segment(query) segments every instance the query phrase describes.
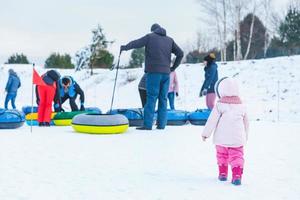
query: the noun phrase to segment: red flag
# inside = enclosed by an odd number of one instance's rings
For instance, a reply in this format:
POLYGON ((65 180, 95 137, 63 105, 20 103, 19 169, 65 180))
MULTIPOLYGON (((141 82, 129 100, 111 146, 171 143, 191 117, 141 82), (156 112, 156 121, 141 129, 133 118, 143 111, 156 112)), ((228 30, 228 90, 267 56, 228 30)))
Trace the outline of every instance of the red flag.
POLYGON ((45 86, 46 85, 44 81, 43 81, 41 77, 33 67, 33 84, 45 86))

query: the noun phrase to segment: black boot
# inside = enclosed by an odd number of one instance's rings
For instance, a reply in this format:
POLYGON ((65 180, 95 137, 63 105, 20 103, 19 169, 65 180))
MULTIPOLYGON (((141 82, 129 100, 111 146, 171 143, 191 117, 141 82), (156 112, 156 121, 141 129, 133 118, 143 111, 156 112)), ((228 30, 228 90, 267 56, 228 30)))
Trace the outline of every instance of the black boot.
POLYGON ((50 123, 49 122, 45 122, 44 125, 44 126, 49 127, 50 127, 50 123))
POLYGON ((150 128, 142 126, 143 127, 138 127, 135 129, 140 130, 152 130, 152 128, 150 128))
POLYGON ((38 126, 42 127, 43 125, 44 127, 44 122, 39 122, 38 126))

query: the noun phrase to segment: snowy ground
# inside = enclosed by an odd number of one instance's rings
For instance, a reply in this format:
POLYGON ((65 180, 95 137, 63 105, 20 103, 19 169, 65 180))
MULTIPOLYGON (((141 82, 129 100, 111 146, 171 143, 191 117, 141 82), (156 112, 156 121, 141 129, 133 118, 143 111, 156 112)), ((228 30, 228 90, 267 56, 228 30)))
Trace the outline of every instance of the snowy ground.
POLYGON ((1 132, 0 149, 0 169, 1 173, 0 186, 0 200, 7 200, 54 200, 64 200, 68 199, 77 200, 89 199, 122 200, 154 200, 235 199, 243 199, 247 200, 260 199, 300 199, 299 185, 300 179, 299 143, 300 137, 299 133, 300 125, 291 123, 253 122, 251 126, 251 133, 248 145, 246 147, 246 161, 243 185, 239 187, 231 185, 230 182, 218 182, 217 175, 215 152, 211 140, 205 143, 201 142, 200 137, 202 127, 188 125, 180 127, 168 127, 166 131, 156 130, 150 133, 131 129, 123 135, 89 135, 76 133, 69 127, 34 128, 33 133, 29 132, 29 126, 21 129, 1 132))
MULTIPOLYGON (((294 56, 292 57, 283 57, 271 59, 254 60, 250 60, 238 62, 229 62, 226 64, 219 64, 219 77, 230 76, 235 76, 239 82, 243 100, 246 104, 249 111, 250 120, 276 121, 287 122, 300 122, 300 92, 299 88, 300 82, 300 56, 294 56)), ((110 107, 112 92, 115 75, 115 71, 103 70, 95 70, 96 74, 91 77, 87 71, 83 71, 74 73, 74 70, 60 70, 61 75, 72 75, 81 86, 86 94, 86 106, 96 106, 106 112, 110 107)), ((203 65, 199 64, 188 65, 184 64, 178 68, 177 73, 179 80, 180 87, 179 96, 176 100, 176 108, 191 111, 205 107, 205 98, 199 98, 199 93, 204 77, 203 65)), ((137 86, 139 81, 143 74, 143 69, 134 69, 132 70, 120 70, 114 107, 119 108, 141 107, 137 86)), ((8 74, 7 70, 12 67, 17 71, 21 78, 22 82, 22 86, 18 94, 16 105, 20 108, 24 105, 31 105, 31 89, 32 71, 31 66, 27 65, 16 66, 4 65, 0 66, 0 72, 1 76, 0 83, 0 108, 4 103, 5 95, 3 91, 6 83, 8 74)), ((36 67, 40 74, 44 73, 46 69, 36 67)), ((64 107, 66 110, 70 107, 65 102, 64 107)))
MULTIPOLYGON (((300 160, 298 155, 300 135, 300 94, 299 90, 300 80, 300 56, 237 62, 229 62, 225 65, 219 64, 219 76, 234 76, 240 81, 242 97, 248 108, 251 121, 249 141, 245 149, 246 157, 245 171, 241 188, 233 186, 228 182, 222 183, 217 180, 217 171, 214 146, 210 142, 202 143, 200 136, 203 127, 189 125, 177 127, 168 127, 163 131, 154 130, 150 132, 137 131, 132 127, 125 134, 115 135, 89 135, 76 133, 69 127, 34 128, 32 133, 27 125, 15 130, 0 130, 0 200, 68 200, 98 199, 113 200, 150 200, 243 199, 248 200, 261 199, 300 199, 300 160)), ((63 75, 72 74, 86 92, 86 106, 96 106, 105 111, 109 110, 115 71, 96 70, 97 75, 90 77, 86 71, 75 73, 71 70, 59 70, 63 75)), ((203 79, 203 66, 199 64, 193 65, 181 65, 178 71, 180 86, 180 96, 176 101, 177 108, 192 111, 198 108, 204 108, 204 99, 199 99, 198 95, 203 79)), ((136 85, 143 73, 142 68, 133 70, 120 70, 114 108, 141 107, 136 85)), ((4 101, 4 87, 7 80, 7 70, 12 67, 21 76, 22 84, 17 99, 18 108, 31 104, 31 67, 27 65, 19 66, 9 66, 1 65, 0 70, 0 106, 4 101)), ((44 72, 44 68, 36 67, 40 73, 44 72)), ((67 104, 63 107, 68 108, 67 104)))

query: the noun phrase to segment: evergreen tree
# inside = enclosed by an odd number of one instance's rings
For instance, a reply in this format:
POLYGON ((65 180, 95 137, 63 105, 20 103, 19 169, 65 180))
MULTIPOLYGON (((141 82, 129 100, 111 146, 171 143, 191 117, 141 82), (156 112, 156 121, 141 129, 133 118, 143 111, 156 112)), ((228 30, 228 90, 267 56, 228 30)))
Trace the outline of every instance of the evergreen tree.
POLYGON ((279 30, 280 39, 286 47, 293 47, 300 46, 300 13, 298 9, 290 7, 286 16, 284 20, 280 25, 279 30))
MULTIPOLYGON (((250 49, 247 60, 248 59, 254 59, 263 58, 264 56, 264 45, 266 34, 265 35, 266 29, 266 28, 261 21, 257 16, 254 16, 254 21, 252 37, 250 49)), ((252 13, 249 13, 242 21, 240 24, 241 40, 242 55, 244 56, 246 52, 250 36, 250 29, 252 21, 253 15, 252 13)), ((236 43, 232 40, 227 43, 227 60, 234 60, 233 51, 234 53, 234 45, 236 45, 236 43)))
POLYGON ((16 53, 9 57, 8 61, 5 63, 10 64, 29 64, 29 62, 26 56, 22 53, 20 54, 16 53))
POLYGON ((77 52, 75 56, 76 66, 76 71, 80 70, 84 68, 90 68, 91 70, 91 74, 93 74, 93 68, 110 68, 113 62, 114 57, 107 49, 108 45, 113 43, 113 41, 109 41, 107 40, 102 28, 99 24, 96 29, 92 30, 93 35, 91 44, 83 48, 77 52))
POLYGON ((71 56, 67 54, 61 55, 58 53, 53 53, 46 59, 45 64, 45 68, 65 68, 69 69, 74 68, 74 66, 71 61, 71 56))
POLYGON ((145 48, 140 48, 138 49, 134 49, 131 53, 131 58, 129 64, 129 68, 139 68, 143 67, 143 63, 145 62, 145 48))
MULTIPOLYGON (((250 50, 248 55, 248 59, 252 59, 263 58, 264 56, 264 45, 266 28, 261 21, 257 16, 254 16, 254 20, 253 33, 252 37, 251 42, 250 50)), ((244 56, 246 52, 249 40, 250 31, 250 27, 252 22, 253 14, 249 13, 243 20, 240 25, 241 35, 242 54, 244 58, 244 56)))

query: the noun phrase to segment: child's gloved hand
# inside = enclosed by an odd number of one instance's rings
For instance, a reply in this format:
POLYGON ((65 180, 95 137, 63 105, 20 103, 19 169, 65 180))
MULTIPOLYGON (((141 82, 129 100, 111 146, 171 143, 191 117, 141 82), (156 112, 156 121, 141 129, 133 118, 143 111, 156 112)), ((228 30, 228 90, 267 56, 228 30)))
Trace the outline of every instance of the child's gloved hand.
POLYGON ((206 96, 207 94, 207 89, 203 89, 203 91, 201 93, 202 96, 206 96))
POLYGON ((205 142, 208 137, 204 136, 202 136, 202 140, 205 142))

